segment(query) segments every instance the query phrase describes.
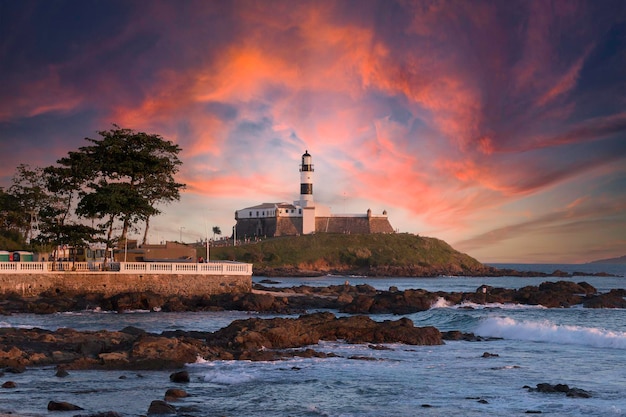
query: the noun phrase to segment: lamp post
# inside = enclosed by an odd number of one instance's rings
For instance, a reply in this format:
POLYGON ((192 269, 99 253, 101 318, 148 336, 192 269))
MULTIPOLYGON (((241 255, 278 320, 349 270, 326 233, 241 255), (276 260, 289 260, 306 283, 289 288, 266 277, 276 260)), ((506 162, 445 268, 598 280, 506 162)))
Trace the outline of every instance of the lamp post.
POLYGON ((184 225, 183 227, 182 225, 180 228, 180 241, 181 245, 183 243, 182 238, 182 233, 183 229, 185 229, 184 225))
POLYGON ((205 220, 205 225, 206 243, 206 258, 205 262, 209 263, 210 255, 209 249, 210 245, 209 240, 208 223, 206 219, 205 220))

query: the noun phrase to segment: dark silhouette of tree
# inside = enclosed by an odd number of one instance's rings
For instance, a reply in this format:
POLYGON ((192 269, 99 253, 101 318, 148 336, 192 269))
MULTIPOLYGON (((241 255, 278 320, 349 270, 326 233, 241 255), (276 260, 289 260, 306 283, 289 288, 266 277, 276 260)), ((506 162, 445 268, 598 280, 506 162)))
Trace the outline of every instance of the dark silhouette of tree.
POLYGON ((213 237, 215 241, 215 235, 221 235, 222 233, 222 232, 220 228, 221 227, 215 226, 212 229, 213 233, 213 237))
POLYGON ((78 173, 79 178, 87 181, 78 204, 77 213, 81 216, 106 220, 103 225, 107 230, 105 241, 108 250, 115 242, 112 231, 116 220, 121 220, 122 226, 121 241, 125 241, 130 227, 143 220, 146 224, 144 243, 148 232, 149 218, 161 213, 155 206, 159 203, 166 203, 180 199, 180 190, 186 186, 175 181, 174 177, 182 163, 177 157, 182 148, 158 135, 139 132, 113 125, 113 129, 98 132, 100 139, 85 138, 91 145, 82 147, 68 158, 66 167, 78 173), (82 168, 75 167, 75 163, 82 163, 82 168))

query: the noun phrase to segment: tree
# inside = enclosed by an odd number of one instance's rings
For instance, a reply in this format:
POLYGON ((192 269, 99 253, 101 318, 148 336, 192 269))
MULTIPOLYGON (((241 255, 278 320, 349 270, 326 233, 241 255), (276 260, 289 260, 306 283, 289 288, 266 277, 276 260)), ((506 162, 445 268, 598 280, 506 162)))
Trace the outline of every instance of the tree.
POLYGON ((32 238, 32 228, 34 219, 38 218, 41 211, 50 205, 52 200, 50 196, 47 192, 46 181, 46 177, 43 169, 39 168, 32 168, 26 164, 21 164, 17 167, 17 171, 12 180, 13 183, 9 189, 9 192, 18 204, 18 211, 14 211, 12 216, 13 226, 23 233, 26 242, 30 242, 32 238))
POLYGON ((108 230, 105 240, 108 250, 115 240, 112 233, 115 221, 122 221, 122 232, 119 240, 126 240, 130 226, 144 220, 146 224, 144 243, 148 232, 150 217, 161 213, 154 205, 180 199, 180 190, 186 186, 175 181, 174 177, 182 163, 177 156, 182 148, 158 135, 139 132, 113 125, 113 129, 106 131, 99 131, 100 139, 84 138, 92 144, 83 147, 58 162, 72 173, 80 182, 85 181, 84 190, 80 192, 80 199, 76 212, 83 217, 105 219, 104 227, 108 230))
POLYGON ((215 226, 212 228, 213 234, 213 238, 215 241, 215 235, 221 235, 222 233, 222 232, 219 226, 215 226))
POLYGON ((25 243, 24 238, 21 232, 21 223, 24 219, 22 209, 19 200, 14 196, 6 192, 0 186, 0 245, 3 249, 12 250, 22 249, 25 243))

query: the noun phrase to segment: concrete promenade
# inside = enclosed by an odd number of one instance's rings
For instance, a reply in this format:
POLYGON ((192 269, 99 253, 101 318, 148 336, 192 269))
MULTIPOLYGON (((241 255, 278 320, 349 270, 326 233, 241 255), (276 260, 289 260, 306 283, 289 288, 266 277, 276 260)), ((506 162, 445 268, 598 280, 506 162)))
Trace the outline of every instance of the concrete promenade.
POLYGON ((178 295, 187 297, 236 292, 250 292, 252 288, 251 278, 252 272, 252 264, 232 262, 186 263, 156 262, 108 263, 106 267, 97 262, 64 262, 60 263, 44 262, 0 262, 0 294, 16 293, 21 296, 35 296, 50 291, 58 293, 97 293, 109 296, 121 293, 150 291, 167 296, 178 295))

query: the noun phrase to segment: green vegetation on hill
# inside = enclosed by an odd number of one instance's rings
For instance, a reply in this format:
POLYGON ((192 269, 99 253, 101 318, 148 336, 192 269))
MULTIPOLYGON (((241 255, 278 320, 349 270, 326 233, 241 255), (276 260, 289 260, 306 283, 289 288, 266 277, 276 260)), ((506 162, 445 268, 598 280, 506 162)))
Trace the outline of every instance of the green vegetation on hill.
POLYGON ((485 272, 490 269, 468 255, 458 252, 442 240, 407 234, 317 234, 294 237, 280 237, 234 247, 216 247, 211 249, 211 260, 232 260, 253 263, 255 274, 273 276, 288 273, 294 275, 309 275, 317 273, 354 273, 371 275, 420 276, 432 276, 445 274, 456 275, 474 275, 485 272))

